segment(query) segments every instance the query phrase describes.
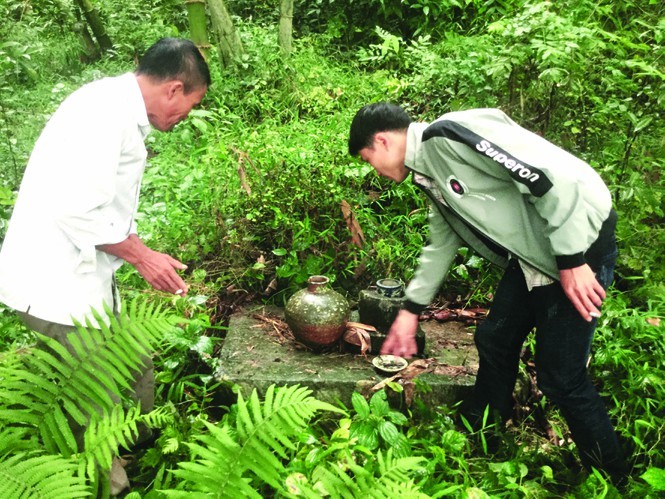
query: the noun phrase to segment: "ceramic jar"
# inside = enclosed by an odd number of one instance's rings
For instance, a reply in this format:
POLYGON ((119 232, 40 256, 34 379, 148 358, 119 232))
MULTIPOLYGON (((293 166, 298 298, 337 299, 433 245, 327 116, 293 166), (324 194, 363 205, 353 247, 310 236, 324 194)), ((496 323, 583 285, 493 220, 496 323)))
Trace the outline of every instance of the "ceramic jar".
POLYGON ((398 279, 387 278, 385 279, 381 279, 376 282, 377 293, 388 298, 399 298, 403 296, 404 292, 404 283, 398 279))
POLYGON ((288 301, 285 308, 285 319, 296 339, 301 342, 315 349, 322 349, 332 346, 337 343, 345 331, 350 312, 350 307, 347 299, 329 286, 329 278, 321 275, 316 275, 309 278, 307 287, 295 293, 288 301))

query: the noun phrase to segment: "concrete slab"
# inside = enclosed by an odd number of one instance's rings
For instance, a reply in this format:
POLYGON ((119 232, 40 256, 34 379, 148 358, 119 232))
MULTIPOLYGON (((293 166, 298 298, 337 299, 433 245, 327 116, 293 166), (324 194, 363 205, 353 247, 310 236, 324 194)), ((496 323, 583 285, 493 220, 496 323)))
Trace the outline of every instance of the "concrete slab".
MULTIPOLYGON (((258 306, 247 308, 231 317, 229 327, 221 353, 221 368, 217 377, 238 384, 244 396, 248 396, 255 387, 262 396, 270 384, 283 385, 298 385, 310 387, 317 398, 332 403, 340 401, 350 408, 352 391, 357 391, 367 395, 372 387, 386 378, 375 371, 371 362, 375 354, 370 352, 366 357, 337 350, 320 353, 314 353, 295 341, 283 322, 283 309, 258 306)), ((451 405, 467 395, 474 383, 477 369, 477 355, 473 342, 472 332, 461 323, 425 321, 420 324, 426 335, 425 357, 437 359, 435 371, 417 377, 432 389, 418 389, 420 383, 416 383, 416 397, 428 405, 451 405)))

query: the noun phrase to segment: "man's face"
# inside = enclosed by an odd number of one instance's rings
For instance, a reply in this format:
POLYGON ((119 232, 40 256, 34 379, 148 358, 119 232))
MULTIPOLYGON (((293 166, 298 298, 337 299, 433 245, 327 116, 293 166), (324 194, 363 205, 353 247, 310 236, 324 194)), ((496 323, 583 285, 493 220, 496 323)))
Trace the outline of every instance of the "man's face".
POLYGON ((152 126, 161 131, 169 131, 178 123, 185 119, 192 109, 200 103, 207 91, 207 87, 203 87, 185 95, 182 82, 176 80, 166 83, 164 90, 160 96, 159 103, 148 115, 149 120, 152 126))
POLYGON ((408 177, 408 169, 404 166, 405 135, 397 132, 380 132, 375 135, 371 146, 363 148, 359 152, 361 159, 369 164, 374 168, 378 175, 400 183, 408 177))

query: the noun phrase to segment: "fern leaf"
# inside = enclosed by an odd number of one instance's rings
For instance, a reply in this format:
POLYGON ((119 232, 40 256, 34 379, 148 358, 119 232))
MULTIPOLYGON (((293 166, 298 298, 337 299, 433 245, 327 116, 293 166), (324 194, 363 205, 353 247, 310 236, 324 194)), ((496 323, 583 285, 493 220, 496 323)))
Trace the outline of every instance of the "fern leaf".
POLYGON ((32 430, 28 428, 9 427, 0 429, 0 459, 11 453, 33 451, 38 449, 39 445, 35 438, 31 438, 30 431, 32 430))
POLYGON ((56 406, 50 414, 45 414, 38 428, 43 441, 45 449, 52 454, 61 454, 66 457, 69 457, 76 452, 77 445, 70 426, 60 407, 56 406))
MULTIPOLYGON (((308 496, 317 492, 323 492, 332 499, 362 497, 355 494, 360 494, 360 489, 352 477, 347 474, 347 466, 339 466, 338 463, 334 463, 329 466, 316 468, 313 474, 314 483, 309 487, 307 483, 303 485, 303 492, 306 492, 308 496)), ((361 475, 368 472, 357 466, 356 472, 361 475)))
POLYGON ((108 416, 103 418, 97 417, 91 419, 84 435, 84 450, 79 456, 80 461, 85 463, 86 474, 92 478, 99 469, 110 469, 113 459, 117 454, 118 446, 130 447, 138 434, 138 422, 144 423, 151 427, 155 427, 163 425, 173 417, 167 414, 165 409, 161 408, 144 415, 140 414, 140 407, 134 407, 124 410, 122 406, 116 406, 108 416))
POLYGON ((384 455, 381 451, 377 454, 378 470, 378 477, 372 470, 361 466, 354 462, 344 462, 342 467, 339 463, 332 463, 316 468, 312 476, 312 483, 301 484, 301 492, 308 497, 314 493, 324 491, 329 495, 331 499, 365 497, 376 499, 392 499, 396 497, 405 498, 421 499, 429 497, 420 491, 418 486, 414 482, 411 475, 420 470, 423 458, 416 457, 394 458, 391 451, 384 455))
POLYGON ((390 449, 386 454, 379 452, 377 455, 377 461, 379 466, 379 470, 382 476, 390 476, 399 479, 407 479, 408 477, 407 473, 413 471, 420 469, 424 458, 420 457, 405 457, 397 459, 393 457, 393 453, 390 449))
POLYGON ((117 405, 106 418, 92 418, 86 430, 84 436, 84 452, 80 455, 80 459, 85 461, 88 476, 93 477, 97 468, 108 470, 111 466, 112 460, 117 454, 118 445, 129 447, 137 432, 137 422, 141 420, 139 408, 130 408, 125 412, 122 406, 117 405))
POLYGON ((158 320, 157 318, 144 315, 129 318, 123 314, 119 317, 112 315, 109 319, 109 324, 102 324, 101 330, 107 339, 117 335, 123 341, 120 342, 121 349, 119 352, 123 358, 127 358, 131 361, 127 365, 134 370, 138 369, 141 364, 140 360, 142 356, 149 354, 151 345, 155 343, 157 339, 154 335, 149 335, 140 331, 139 334, 132 333, 130 325, 134 322, 140 323, 145 317, 150 317, 150 320, 158 320))
POLYGON ((37 497, 45 499, 60 499, 64 497, 72 499, 89 496, 90 492, 83 477, 77 475, 77 466, 73 461, 57 456, 48 455, 42 456, 33 456, 22 453, 0 461, 0 497, 37 497))
POLYGON ((222 498, 227 497, 233 497, 231 496, 225 496, 221 495, 217 496, 202 492, 187 492, 175 490, 160 490, 161 494, 167 497, 175 498, 188 499, 209 499, 212 497, 218 497, 222 498))
POLYGON ((174 474, 186 481, 185 486, 199 492, 208 492, 214 497, 261 497, 253 488, 249 477, 253 475, 278 490, 283 490, 284 467, 279 457, 288 458, 287 451, 295 449, 295 443, 313 415, 320 410, 343 411, 329 404, 320 401, 311 396, 311 390, 298 386, 276 388, 273 384, 267 389, 263 404, 259 399, 257 391, 253 390, 247 402, 240 393, 237 400, 235 421, 227 418, 219 427, 206 423, 209 434, 197 437, 198 444, 188 444, 196 458, 195 462, 181 463, 174 474))
MULTIPOLYGON (((237 428, 239 439, 247 445, 251 447, 261 446, 265 444, 274 452, 278 454, 283 458, 287 458, 283 447, 295 448, 287 438, 287 445, 285 446, 279 442, 285 440, 284 434, 280 440, 274 437, 280 431, 269 420, 264 418, 260 401, 256 390, 254 390, 246 404, 241 394, 239 393, 238 404, 237 428), (256 436, 256 440, 252 437, 256 436)), ((253 455, 252 459, 257 460, 262 459, 271 461, 260 465, 267 466, 273 465, 280 466, 279 461, 271 454, 267 456, 262 456, 259 452, 259 456, 253 455)), ((266 406, 265 410, 268 417, 272 416, 272 407, 266 406)), ((266 400, 272 400, 270 393, 275 390, 272 385, 267 391, 269 395, 266 400)))
POLYGON ((272 384, 266 392, 266 399, 270 404, 260 404, 256 390, 254 390, 248 402, 244 402, 240 393, 237 404, 238 411, 236 427, 242 447, 240 458, 245 468, 250 469, 263 481, 278 489, 282 487, 280 477, 284 471, 283 466, 274 455, 276 453, 282 457, 286 457, 286 449, 295 449, 291 439, 298 436, 308 425, 309 420, 320 408, 343 412, 331 405, 320 401, 310 395, 312 390, 297 385, 277 388, 272 384))
POLYGON ((414 483, 411 474, 423 468, 421 465, 424 459, 420 457, 410 457, 394 458, 391 449, 385 454, 379 452, 377 455, 377 460, 379 467, 380 476, 377 481, 373 486, 382 493, 384 498, 388 499, 393 498, 396 491, 401 491, 403 495, 400 497, 424 498, 429 496, 422 493, 414 483))
MULTIPOLYGON (((111 413, 120 397, 120 387, 128 388, 133 372, 143 365, 142 358, 180 318, 168 314, 157 307, 139 304, 139 300, 133 300, 130 309, 117 320, 112 312, 106 308, 106 318, 96 311, 92 311, 97 323, 76 324, 76 333, 69 335, 71 351, 53 339, 39 336, 45 347, 32 350, 31 355, 3 354, 9 361, 0 367, 0 423, 37 427, 46 448, 51 454, 60 452, 67 456, 72 452, 72 437, 68 427, 69 419, 84 426, 90 418, 111 413)), ((114 436, 119 442, 128 436, 122 432, 114 436)))
MULTIPOLYGON (((239 457, 241 449, 239 444, 235 440, 228 426, 217 427, 207 422, 205 424, 210 433, 197 438, 202 445, 194 444, 188 444, 194 455, 200 457, 194 462, 179 463, 180 468, 172 473, 177 476, 187 481, 189 490, 207 493, 215 497, 237 497, 262 498, 249 484, 249 480, 243 476, 245 470, 240 466, 239 457)), ((175 497, 183 497, 171 491, 160 491, 168 496, 175 497)))
POLYGON ((140 415, 139 421, 144 424, 150 428, 161 428, 172 422, 174 418, 169 407, 163 406, 159 407, 148 413, 140 415))

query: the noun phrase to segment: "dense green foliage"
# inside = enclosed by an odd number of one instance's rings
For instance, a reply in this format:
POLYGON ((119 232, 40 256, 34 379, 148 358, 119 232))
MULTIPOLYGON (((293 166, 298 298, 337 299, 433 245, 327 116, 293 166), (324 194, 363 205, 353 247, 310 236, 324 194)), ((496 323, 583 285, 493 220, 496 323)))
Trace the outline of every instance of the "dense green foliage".
POLYGON ((122 394, 132 377, 132 372, 140 369, 143 357, 149 354, 165 332, 174 328, 179 318, 156 307, 144 304, 133 306, 117 318, 111 313, 95 315, 102 328, 98 329, 89 323, 77 326, 77 332, 70 335, 71 347, 67 349, 54 339, 38 335, 39 348, 12 349, 2 354, 0 372, 3 387, 0 391, 0 455, 10 457, 3 465, 3 475, 12 479, 0 482, 0 496, 5 497, 87 497, 89 490, 85 479, 101 492, 108 486, 99 470, 108 470, 120 444, 128 448, 138 433, 139 423, 152 427, 165 424, 169 417, 160 407, 144 416, 134 404, 122 404, 122 394), (28 469, 14 460, 19 456, 33 466, 28 469), (74 428, 87 427, 85 434, 80 436, 74 428), (107 325, 100 317, 109 317, 107 325))
MULTIPOLYGON (((131 267, 122 270, 121 287, 127 299, 139 295, 169 307, 183 319, 179 327, 166 329, 156 357, 158 403, 170 413, 157 444, 142 455, 131 476, 147 497, 159 497, 157 490, 208 491, 196 463, 221 458, 239 442, 235 438, 248 406, 260 412, 258 399, 236 400, 229 388, 215 379, 215 357, 229 312, 240 302, 251 299, 282 303, 313 273, 327 274, 350 298, 380 276, 410 278, 427 235, 425 201, 408 182, 391 186, 346 153, 347 126, 359 106, 382 99, 403 104, 417 119, 430 120, 448 110, 484 106, 499 106, 521 123, 586 160, 598 170, 611 189, 619 215, 617 280, 604 307, 590 366, 620 432, 636 446, 636 469, 626 495, 654 498, 663 487, 663 418, 665 347, 661 322, 665 312, 664 140, 665 134, 664 7, 656 1, 392 0, 321 0, 296 2, 294 53, 284 61, 277 47, 277 2, 228 0, 247 53, 233 67, 221 70, 211 56, 214 83, 200 108, 170 134, 153 133, 148 143, 151 155, 142 190, 139 231, 148 244, 188 262, 189 297, 168 299, 150 290, 131 267), (342 213, 342 202, 349 204, 364 237, 362 247, 355 245, 342 213)), ((533 430, 530 416, 509 431, 510 445, 490 457, 483 440, 457 432, 450 416, 454 408, 394 410, 379 396, 364 404, 356 399, 346 419, 311 423, 299 440, 285 434, 276 446, 279 462, 263 476, 237 474, 236 479, 264 495, 317 494, 316 484, 348 490, 399 486, 432 497, 538 496, 614 497, 618 493, 601 475, 567 476, 569 449, 553 447, 533 430)), ((80 60, 80 44, 70 28, 76 21, 70 0, 7 1, 0 5, 0 51, 0 235, 4 235, 26 159, 44 123, 66 95, 86 81, 134 69, 134 57, 161 36, 187 36, 186 12, 180 0, 153 0, 144 2, 96 1, 116 50, 93 65, 80 60)), ((76 465, 62 449, 69 437, 6 423, 0 425, 0 469, 22 476, 17 463, 34 463, 35 470, 58 469, 63 475, 42 479, 40 490, 49 490, 50 483, 77 488, 76 465), (53 454, 34 454, 39 437, 51 444, 40 447, 53 454)), ((489 304, 498 273, 484 262, 462 249, 440 298, 465 304, 489 304)), ((9 310, 0 308, 0 341, 10 360, 32 340, 9 310)), ((122 424, 111 425, 103 460, 122 442, 122 424)), ((564 436, 565 425, 546 401, 538 401, 564 436)), ((20 406, 32 419, 41 406, 20 406)), ((27 400, 8 394, 19 406, 27 400)), ((4 384, 3 397, 16 385, 4 384)), ((7 364, 14 377, 20 366, 7 364)))

